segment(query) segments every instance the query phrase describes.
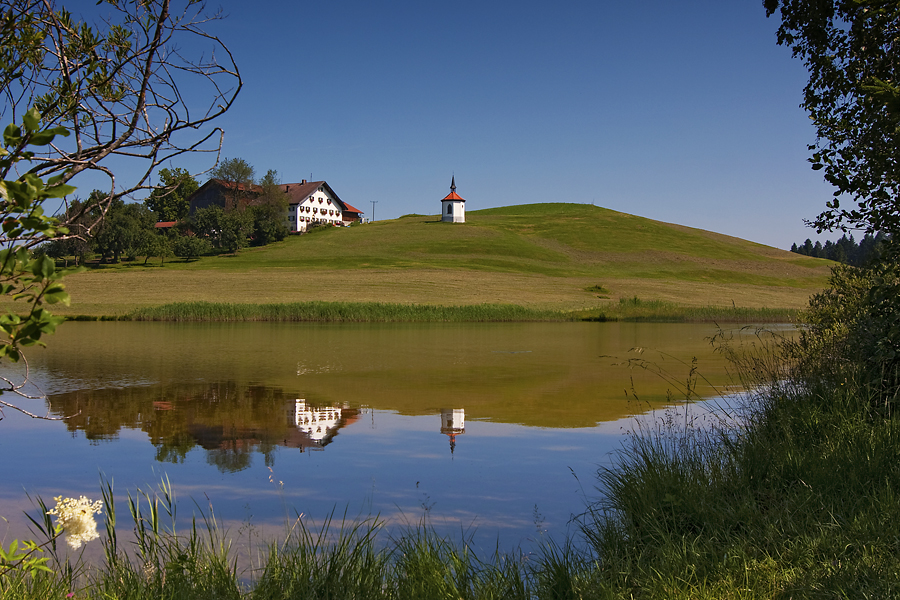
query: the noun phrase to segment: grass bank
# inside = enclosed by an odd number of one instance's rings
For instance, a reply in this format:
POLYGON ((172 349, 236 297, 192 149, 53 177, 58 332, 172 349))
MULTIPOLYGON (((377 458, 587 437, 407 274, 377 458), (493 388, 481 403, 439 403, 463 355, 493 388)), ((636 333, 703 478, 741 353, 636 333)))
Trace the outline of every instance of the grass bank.
MULTIPOLYGON (((667 431, 665 427, 634 437, 615 469, 600 472, 600 486, 606 498, 592 507, 583 529, 593 564, 583 571, 583 597, 614 598, 888 598, 900 596, 900 465, 900 419, 861 386, 847 380, 842 383, 816 377, 803 377, 774 363, 771 355, 744 362, 742 371, 752 383, 767 385, 744 413, 738 426, 711 430, 667 431)), ((789 362, 797 357, 779 356, 789 362)))

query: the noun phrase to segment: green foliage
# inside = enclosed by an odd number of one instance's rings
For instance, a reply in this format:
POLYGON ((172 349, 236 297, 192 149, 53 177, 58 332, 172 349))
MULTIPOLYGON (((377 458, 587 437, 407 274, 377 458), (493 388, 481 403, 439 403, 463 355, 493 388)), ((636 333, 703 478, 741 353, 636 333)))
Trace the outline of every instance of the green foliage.
POLYGON ((225 210, 215 205, 196 210, 191 219, 191 224, 196 235, 204 237, 210 241, 214 248, 234 253, 248 245, 253 226, 253 217, 250 211, 237 209, 225 210))
MULTIPOLYGON (((44 215, 41 205, 46 199, 62 197, 75 189, 60 183, 56 176, 45 183, 33 173, 25 173, 16 179, 0 181, 0 219, 2 223, 3 238, 10 246, 0 251, 0 294, 8 295, 29 305, 25 317, 10 312, 0 316, 0 326, 6 337, 0 344, 0 356, 16 361, 21 357, 20 348, 40 343, 41 336, 53 332, 62 319, 54 316, 45 308, 44 304, 69 303, 69 297, 60 281, 64 273, 56 270, 53 260, 45 255, 33 256, 28 247, 44 240, 69 233, 66 228, 60 227, 58 219, 44 215)), ((4 132, 3 146, 0 150, 0 172, 6 177, 17 163, 30 160, 35 156, 28 146, 43 146, 52 142, 56 136, 67 134, 60 127, 41 130, 39 114, 32 108, 26 114, 21 127, 9 125, 4 132)), ((5 391, 14 391, 17 387, 10 385, 5 391)))
POLYGON ((827 259, 855 266, 863 266, 880 257, 881 253, 881 247, 887 236, 881 233, 874 235, 866 233, 861 241, 857 244, 852 233, 849 237, 845 234, 835 242, 827 240, 824 245, 817 241, 815 244, 808 238, 802 245, 792 244, 791 251, 802 255, 827 259))
POLYGON ((376 547, 376 536, 383 527, 375 519, 354 523, 343 520, 335 527, 334 515, 329 515, 317 530, 311 530, 302 516, 298 516, 283 543, 270 545, 266 561, 253 595, 258 598, 282 599, 299 598, 339 598, 363 600, 395 597, 390 587, 384 584, 390 580, 390 554, 376 547))
POLYGON ((175 255, 174 252, 175 239, 167 234, 160 232, 156 232, 152 235, 145 236, 145 242, 141 250, 145 257, 145 266, 151 257, 159 257, 162 265, 165 261, 165 259, 175 255))
POLYGON ((7 550, 0 544, 0 577, 11 570, 20 570, 34 577, 39 571, 52 572, 47 565, 48 558, 40 554, 44 551, 37 543, 31 540, 26 540, 22 542, 13 539, 7 550))
MULTIPOLYGON (((190 1, 183 11, 170 11, 170 0, 153 0, 146 2, 104 2, 103 11, 86 17, 102 24, 94 27, 53 2, 6 1, 0 14, 0 90, 6 102, 3 111, 15 121, 4 128, 0 161, 0 292, 27 306, 0 316, 0 326, 6 338, 0 343, 0 357, 19 360, 21 347, 39 343, 42 335, 52 333, 62 319, 51 315, 44 305, 70 302, 52 258, 84 255, 84 245, 113 202, 140 190, 153 189, 146 182, 160 164, 184 153, 219 150, 222 132, 206 129, 209 122, 229 109, 242 84, 229 52, 217 39, 202 30, 209 19, 198 4, 190 1), (109 191, 93 194, 86 203, 64 200, 76 189, 67 183, 85 170, 109 177, 109 191), (66 209, 59 218, 44 215, 44 201, 63 197, 66 209), (116 176, 108 162, 146 169, 130 180, 116 176), (199 111, 188 104, 185 97, 202 98, 195 93, 205 82, 211 101, 199 111), (209 53, 210 45, 223 50, 224 64, 209 53), (195 40, 203 41, 197 57, 195 40), (74 138, 62 143, 58 137, 74 138)), ((129 220, 142 220, 142 207, 123 208, 119 203, 98 241, 107 255, 134 254, 147 247, 147 237, 135 233, 129 220)), ((2 377, 4 391, 18 392, 22 386, 2 377)), ((0 405, 34 415, 11 403, 0 400, 0 405)))
POLYGON ((185 260, 194 260, 212 251, 213 249, 211 242, 206 239, 191 235, 179 236, 174 242, 173 247, 174 255, 185 260))
POLYGON ((146 255, 153 250, 158 249, 154 239, 156 235, 155 228, 156 218, 154 213, 148 208, 142 204, 132 203, 127 204, 119 200, 115 200, 110 205, 106 216, 99 230, 93 240, 94 249, 101 255, 105 262, 111 258, 117 263, 123 255, 132 260, 139 255, 146 255))
POLYGON ((253 219, 253 244, 258 246, 265 245, 285 239, 289 232, 284 220, 288 204, 287 194, 283 191, 279 183, 276 171, 270 169, 259 184, 260 192, 259 196, 249 210, 253 219))
POLYGON ((190 208, 189 197, 200 188, 195 178, 186 170, 178 167, 172 169, 166 168, 160 169, 158 174, 161 187, 153 190, 145 202, 148 208, 156 213, 158 220, 166 222, 175 221, 180 221, 187 218, 190 208))
POLYGON ((826 210, 811 223, 820 231, 851 227, 873 233, 880 231, 892 234, 900 233, 900 174, 896 168, 900 156, 900 90, 896 69, 900 56, 894 35, 900 23, 900 3, 896 0, 763 0, 768 16, 780 11, 781 22, 777 43, 789 46, 795 56, 803 60, 809 72, 802 105, 808 112, 817 132, 817 142, 809 147, 813 169, 823 171, 826 180, 836 188, 826 210), (847 196, 857 205, 853 208, 841 207, 841 198, 847 196))
POLYGON ((0 86, 9 112, 15 120, 24 116, 27 127, 41 119, 48 129, 32 140, 35 145, 45 145, 47 137, 67 129, 75 139, 45 150, 29 171, 40 178, 60 176, 62 184, 86 170, 109 177, 103 203, 154 187, 146 183, 159 165, 183 154, 198 151, 217 151, 221 138, 208 124, 231 106, 242 83, 225 45, 203 30, 211 18, 194 1, 178 8, 166 0, 139 2, 102 1, 100 10, 87 6, 75 14, 53 2, 5 1, 0 19, 0 86), (124 179, 105 166, 112 158, 120 168, 127 164, 136 176, 124 179), (35 117, 26 116, 30 108, 36 109, 35 117))
POLYGON ((811 298, 809 308, 801 315, 807 326, 801 338, 804 353, 815 364, 829 365, 832 379, 836 385, 850 379, 866 388, 868 394, 890 412, 900 393, 900 264, 890 259, 880 261, 865 268, 838 267, 833 270, 829 288, 811 298))
POLYGON ((747 393, 739 405, 719 406, 711 415, 691 417, 672 413, 641 428, 631 439, 613 467, 599 471, 603 499, 591 507, 582 529, 597 561, 594 586, 605 597, 680 598, 732 598, 813 597, 894 597, 900 590, 895 576, 900 564, 893 539, 900 533, 900 498, 895 491, 900 483, 900 471, 896 467, 900 445, 900 420, 876 417, 867 387, 848 380, 841 385, 832 381, 832 366, 806 355, 805 346, 761 331, 751 344, 719 346, 734 362, 747 393))
POLYGON ((254 183, 255 170, 247 161, 241 158, 233 158, 224 160, 212 170, 211 177, 221 180, 226 184, 226 204, 224 208, 228 211, 240 208, 240 201, 251 194, 254 183))
POLYGON ((67 223, 68 235, 59 236, 42 245, 47 255, 55 259, 63 259, 68 268, 68 257, 74 257, 75 265, 84 264, 85 257, 91 248, 89 229, 96 220, 96 216, 91 209, 91 199, 84 203, 78 199, 73 199, 67 203, 66 210, 60 220, 67 223))

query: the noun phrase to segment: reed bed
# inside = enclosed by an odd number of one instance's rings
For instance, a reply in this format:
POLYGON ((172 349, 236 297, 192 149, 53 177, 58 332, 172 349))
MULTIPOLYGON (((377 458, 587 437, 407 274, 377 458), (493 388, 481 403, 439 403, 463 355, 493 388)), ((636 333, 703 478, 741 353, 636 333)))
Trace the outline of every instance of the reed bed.
POLYGON ((477 322, 554 321, 572 320, 570 316, 558 311, 538 310, 510 304, 486 304, 462 306, 420 305, 409 304, 316 302, 257 304, 195 302, 174 303, 161 306, 138 309, 127 315, 127 320, 144 321, 265 321, 288 322, 477 322))
POLYGON ((622 298, 593 315, 586 316, 587 320, 642 322, 702 322, 755 323, 759 324, 796 322, 799 311, 795 309, 777 308, 758 308, 731 306, 687 306, 661 300, 644 300, 637 297, 622 298))
POLYGON ((780 323, 796 321, 798 311, 791 309, 705 306, 701 307, 685 306, 661 300, 643 300, 636 298, 622 299, 601 310, 575 311, 541 310, 512 304, 486 304, 453 306, 388 303, 350 303, 313 301, 309 302, 260 304, 238 303, 182 302, 137 309, 122 317, 71 316, 69 320, 131 320, 135 321, 208 322, 268 321, 279 322, 381 322, 499 322, 598 321, 665 322, 780 323))

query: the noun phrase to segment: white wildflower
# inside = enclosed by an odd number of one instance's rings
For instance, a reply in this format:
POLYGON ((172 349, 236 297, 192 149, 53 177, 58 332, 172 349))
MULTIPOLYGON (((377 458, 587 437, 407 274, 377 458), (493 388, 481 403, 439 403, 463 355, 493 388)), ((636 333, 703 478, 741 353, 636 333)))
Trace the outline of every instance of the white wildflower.
POLYGON ((87 497, 82 496, 77 500, 73 498, 64 498, 60 496, 55 498, 57 505, 46 513, 57 516, 57 524, 65 531, 68 545, 73 549, 78 549, 82 544, 99 537, 96 529, 97 525, 93 515, 101 512, 103 505, 102 501, 91 502, 87 497))

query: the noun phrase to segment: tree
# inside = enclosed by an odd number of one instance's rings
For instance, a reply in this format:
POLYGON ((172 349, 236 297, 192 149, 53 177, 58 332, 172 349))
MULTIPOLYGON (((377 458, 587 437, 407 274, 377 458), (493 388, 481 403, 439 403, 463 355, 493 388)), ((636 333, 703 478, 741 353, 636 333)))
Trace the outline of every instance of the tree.
POLYGON ((870 233, 881 232, 893 235, 900 231, 900 70, 900 45, 896 42, 900 23, 900 0, 763 0, 768 16, 780 12, 781 22, 777 36, 778 44, 791 47, 794 56, 803 59, 809 72, 802 107, 808 111, 817 132, 816 144, 810 145, 812 169, 822 170, 826 180, 835 187, 834 196, 826 205, 826 210, 810 223, 819 231, 854 228, 870 233), (844 207, 842 201, 847 196, 856 207, 844 207))
POLYGON ((200 188, 197 181, 189 172, 184 169, 176 167, 172 169, 164 168, 158 172, 161 187, 153 190, 145 202, 148 207, 156 213, 159 221, 169 222, 183 220, 189 215, 189 197, 200 188))
MULTIPOLYGON (((24 318, 15 310, 0 316, 0 327, 7 337, 0 343, 0 356, 19 361, 22 347, 37 344, 43 334, 51 334, 61 319, 50 314, 45 305, 69 301, 52 258, 31 255, 30 250, 48 241, 90 236, 115 200, 142 190, 153 190, 149 177, 159 166, 188 152, 220 152, 222 131, 210 123, 231 107, 242 83, 228 48, 203 28, 217 15, 204 16, 201 3, 185 0, 176 9, 172 0, 102 0, 91 18, 102 25, 89 25, 49 0, 0 0, 0 116, 12 123, 4 130, 0 160, 0 291, 28 304, 24 318), (44 202, 72 194, 77 176, 88 171, 104 175, 109 184, 99 199, 77 206, 66 201, 61 217, 44 215, 44 202), (117 178, 111 163, 136 175, 127 179, 117 178)), ((24 383, 2 378, 2 391, 21 393, 24 383)), ((1 405, 37 416, 10 402, 0 401, 1 405)))
POLYGON ((248 245, 249 238, 253 230, 253 217, 251 211, 234 210, 223 212, 221 223, 221 229, 219 233, 219 246, 228 252, 235 253, 248 245))
POLYGON ((222 180, 226 185, 227 190, 225 211, 239 208, 240 200, 249 195, 254 184, 254 178, 255 172, 253 167, 242 158, 233 158, 224 160, 212 170, 211 174, 213 178, 222 180))
POLYGON ((144 244, 139 253, 145 255, 145 266, 151 257, 160 257, 162 265, 165 259, 174 255, 174 241, 165 233, 155 232, 151 235, 146 236, 144 244))
POLYGON ((174 242, 173 249, 175 256, 188 260, 196 259, 212 250, 212 244, 206 239, 190 235, 178 237, 174 242))
POLYGON ((259 184, 260 194, 255 204, 250 209, 253 219, 253 244, 258 245, 266 245, 273 242, 282 240, 288 235, 288 229, 285 223, 285 216, 287 212, 288 198, 279 181, 277 172, 270 169, 259 184))
POLYGON ((84 202, 76 198, 70 202, 62 219, 69 222, 70 235, 51 240, 43 245, 46 249, 47 255, 56 259, 63 259, 68 268, 68 257, 74 257, 75 265, 83 264, 85 256, 90 250, 90 243, 86 234, 86 229, 92 221, 92 216, 84 211, 84 202), (79 216, 70 218, 70 214, 79 216))
POLYGON ((209 240, 214 248, 234 253, 247 246, 248 239, 252 231, 253 223, 250 211, 234 210, 224 210, 220 207, 214 205, 203 209, 196 210, 191 220, 195 234, 209 240))
POLYGON ((206 16, 201 5, 188 0, 177 10, 170 0, 149 0, 141 2, 102 0, 104 29, 75 20, 65 9, 57 9, 51 0, 0 0, 3 12, 0 22, 0 89, 6 102, 0 113, 15 120, 33 103, 47 128, 62 127, 72 133, 70 143, 53 145, 39 160, 33 161, 29 172, 43 178, 60 175, 59 183, 65 184, 86 170, 104 174, 110 182, 100 205, 105 209, 112 200, 155 188, 149 178, 158 166, 189 152, 219 152, 222 130, 207 126, 231 106, 242 83, 229 51, 216 37, 204 32, 203 26, 219 15, 206 16), (106 164, 113 159, 119 167, 140 167, 137 175, 124 182, 106 164), (204 104, 186 100, 206 97, 204 104), (190 95, 179 92, 190 88, 190 95))
POLYGON ((112 257, 114 262, 119 262, 123 254, 131 260, 148 251, 150 246, 153 242, 151 238, 156 236, 155 228, 156 218, 154 213, 143 204, 133 203, 125 203, 120 199, 116 199, 108 210, 106 216, 99 230, 93 239, 95 251, 100 253, 104 262, 112 257))

